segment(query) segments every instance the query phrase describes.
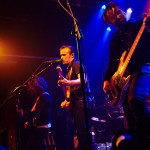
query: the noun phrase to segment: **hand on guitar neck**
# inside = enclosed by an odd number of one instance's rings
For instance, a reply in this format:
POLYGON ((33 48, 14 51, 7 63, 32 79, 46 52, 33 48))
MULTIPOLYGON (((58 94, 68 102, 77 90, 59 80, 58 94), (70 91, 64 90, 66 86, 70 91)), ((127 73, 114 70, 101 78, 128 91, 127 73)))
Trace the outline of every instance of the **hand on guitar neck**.
POLYGON ((58 72, 59 75, 58 86, 61 86, 62 87, 65 98, 65 99, 61 104, 61 108, 68 108, 70 104, 69 98, 70 96, 70 86, 66 86, 67 84, 68 79, 67 81, 67 79, 63 77, 62 72, 62 70, 60 66, 57 66, 56 68, 58 72))

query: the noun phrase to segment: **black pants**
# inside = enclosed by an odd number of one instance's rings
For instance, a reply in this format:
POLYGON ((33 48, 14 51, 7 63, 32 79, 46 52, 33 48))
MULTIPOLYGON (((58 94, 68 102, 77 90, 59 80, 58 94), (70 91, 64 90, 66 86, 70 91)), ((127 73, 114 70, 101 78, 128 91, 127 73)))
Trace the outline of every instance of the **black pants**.
MULTIPOLYGON (((75 125, 77 131, 77 135, 79 143, 79 145, 82 147, 79 149, 84 150, 88 150, 88 134, 86 128, 85 119, 85 115, 83 103, 83 100, 78 100, 74 101, 72 104, 71 102, 70 109, 71 111, 74 119, 75 125)), ((93 139, 92 138, 91 134, 90 133, 91 139, 91 144, 92 148, 90 149, 94 150, 97 149, 96 145, 93 139)), ((89 115, 91 114, 88 114, 89 119, 90 117, 89 115)), ((90 123, 89 126, 90 128, 90 123)))
POLYGON ((125 115, 126 115, 129 127, 129 128, 133 128, 139 126, 143 126, 144 129, 147 126, 150 130, 150 110, 147 104, 146 100, 148 95, 150 91, 150 75, 148 75, 145 73, 140 73, 133 78, 131 82, 130 87, 127 92, 126 97, 124 101, 123 107, 124 109, 125 115))

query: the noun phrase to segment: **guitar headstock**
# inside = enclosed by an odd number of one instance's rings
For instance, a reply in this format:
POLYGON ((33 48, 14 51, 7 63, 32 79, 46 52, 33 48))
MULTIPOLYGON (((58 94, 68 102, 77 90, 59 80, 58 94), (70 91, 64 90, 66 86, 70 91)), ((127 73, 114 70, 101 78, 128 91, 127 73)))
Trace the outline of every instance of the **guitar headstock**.
POLYGON ((146 12, 144 15, 144 18, 143 22, 145 23, 148 17, 149 19, 150 15, 150 8, 147 14, 146 12))
POLYGON ((62 75, 62 68, 58 65, 56 68, 56 69, 58 72, 59 76, 62 75))
POLYGON ((62 69, 59 65, 56 67, 57 71, 62 71, 62 69))

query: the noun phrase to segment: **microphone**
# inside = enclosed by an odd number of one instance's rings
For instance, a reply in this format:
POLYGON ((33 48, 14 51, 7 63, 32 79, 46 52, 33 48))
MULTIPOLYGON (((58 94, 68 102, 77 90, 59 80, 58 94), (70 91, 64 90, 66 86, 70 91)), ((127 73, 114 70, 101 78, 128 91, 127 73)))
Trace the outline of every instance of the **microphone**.
POLYGON ((63 61, 60 59, 57 59, 53 60, 46 61, 43 63, 55 63, 63 61))

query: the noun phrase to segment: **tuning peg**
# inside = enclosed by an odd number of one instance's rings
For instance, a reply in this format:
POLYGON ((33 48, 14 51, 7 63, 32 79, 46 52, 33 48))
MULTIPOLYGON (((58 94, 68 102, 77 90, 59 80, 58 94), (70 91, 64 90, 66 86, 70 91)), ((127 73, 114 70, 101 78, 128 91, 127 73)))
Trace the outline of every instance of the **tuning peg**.
POLYGON ((143 16, 145 17, 149 14, 146 13, 144 13, 143 16))

